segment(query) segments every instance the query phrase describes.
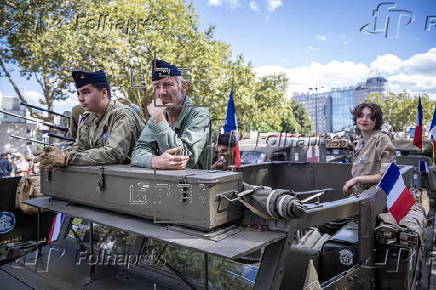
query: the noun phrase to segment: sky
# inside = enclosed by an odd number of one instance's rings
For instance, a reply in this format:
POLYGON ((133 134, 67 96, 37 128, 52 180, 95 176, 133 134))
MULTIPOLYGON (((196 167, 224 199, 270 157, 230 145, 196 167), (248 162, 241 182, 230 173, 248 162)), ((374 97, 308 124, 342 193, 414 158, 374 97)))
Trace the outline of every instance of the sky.
MULTIPOLYGON (((351 86, 364 81, 371 76, 383 76, 389 80, 389 89, 395 92, 407 90, 413 94, 428 93, 436 99, 436 0, 406 0, 386 2, 367 0, 189 0, 186 3, 192 3, 199 17, 200 27, 205 30, 209 25, 214 25, 216 38, 231 45, 234 57, 238 54, 242 54, 247 62, 251 63, 257 76, 282 72, 286 73, 290 80, 287 94, 290 98, 295 93, 306 93, 309 87, 322 87, 326 90, 338 87, 351 86), (387 18, 389 23, 386 29, 387 18)), ((42 92, 34 80, 27 80, 14 74, 19 86, 25 93, 31 103, 36 103, 42 92)), ((13 90, 6 78, 0 78, 0 99, 5 95, 15 95, 13 90)), ((77 102, 74 97, 56 104, 56 109, 61 110, 67 109, 77 102)))

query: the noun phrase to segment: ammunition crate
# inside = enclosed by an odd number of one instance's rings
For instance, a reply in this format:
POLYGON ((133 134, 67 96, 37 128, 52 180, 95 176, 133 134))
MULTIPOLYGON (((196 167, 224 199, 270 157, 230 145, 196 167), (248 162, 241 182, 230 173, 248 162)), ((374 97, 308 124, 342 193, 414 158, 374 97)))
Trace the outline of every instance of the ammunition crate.
POLYGON ((41 176, 41 190, 45 195, 64 200, 152 219, 157 223, 180 224, 202 230, 209 230, 233 221, 242 217, 242 205, 238 202, 230 202, 229 199, 237 193, 242 181, 242 173, 188 169, 184 170, 159 170, 131 167, 127 165, 111 165, 109 166, 70 166, 66 168, 58 168, 50 171, 42 169, 41 176))

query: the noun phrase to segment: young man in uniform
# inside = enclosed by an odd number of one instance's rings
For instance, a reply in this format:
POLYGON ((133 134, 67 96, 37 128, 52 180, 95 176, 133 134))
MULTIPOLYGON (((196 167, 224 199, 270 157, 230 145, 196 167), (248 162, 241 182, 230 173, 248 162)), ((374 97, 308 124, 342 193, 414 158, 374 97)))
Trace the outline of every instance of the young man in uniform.
POLYGON ((207 158, 210 116, 207 110, 201 107, 193 107, 191 100, 185 95, 188 88, 188 83, 184 82, 179 69, 175 66, 161 60, 154 60, 155 64, 153 65, 152 76, 153 87, 156 95, 155 104, 153 101, 147 108, 150 118, 141 134, 134 151, 132 155, 132 165, 139 167, 155 168, 160 169, 182 169, 186 167, 204 169, 208 169, 207 158))
POLYGON ((49 147, 45 151, 36 153, 40 162, 40 166, 44 168, 63 167, 69 165, 103 165, 125 163, 129 162, 129 157, 131 153, 143 127, 143 124, 140 118, 131 108, 111 99, 110 86, 104 71, 91 72, 73 71, 72 74, 76 84, 78 99, 85 112, 83 113, 78 126, 76 143, 69 150, 63 151, 57 149, 53 147, 49 147))

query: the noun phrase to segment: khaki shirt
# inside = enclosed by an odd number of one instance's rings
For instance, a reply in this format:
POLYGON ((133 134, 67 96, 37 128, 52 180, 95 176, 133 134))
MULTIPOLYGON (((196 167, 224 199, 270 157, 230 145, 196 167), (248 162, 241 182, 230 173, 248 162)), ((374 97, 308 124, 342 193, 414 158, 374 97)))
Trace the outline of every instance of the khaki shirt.
POLYGON ((365 175, 383 174, 389 164, 390 163, 395 161, 395 149, 388 135, 378 130, 374 130, 370 135, 365 138, 361 138, 356 146, 353 158, 352 175, 353 177, 365 175))
MULTIPOLYGON (((139 138, 132 156, 132 166, 151 168, 151 160, 153 156, 159 156, 166 150, 181 146, 183 150, 180 155, 189 156, 190 158, 187 164, 187 168, 209 169, 208 159, 209 131, 210 120, 209 113, 204 107, 183 106, 181 111, 174 125, 170 126, 166 119, 157 124, 151 119, 149 119, 139 138)), ((191 100, 187 96, 183 105, 192 105, 191 100)))
POLYGON ((90 112, 83 112, 78 128, 76 142, 70 151, 70 155, 68 165, 104 165, 125 163, 129 161, 129 157, 139 136, 144 125, 139 116, 128 106, 122 104, 112 99, 101 118, 90 112))

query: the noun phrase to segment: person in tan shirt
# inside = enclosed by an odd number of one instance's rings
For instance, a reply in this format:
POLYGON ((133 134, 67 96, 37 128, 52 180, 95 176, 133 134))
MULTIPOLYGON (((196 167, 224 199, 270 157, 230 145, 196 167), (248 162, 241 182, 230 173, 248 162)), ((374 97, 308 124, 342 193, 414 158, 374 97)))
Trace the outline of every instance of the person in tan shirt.
POLYGON ((357 127, 361 135, 355 149, 353 157, 352 178, 346 182, 343 188, 344 193, 349 193, 352 188, 354 192, 360 192, 378 183, 390 163, 395 161, 395 149, 388 135, 380 131, 383 121, 383 114, 379 105, 372 103, 361 103, 355 107, 352 113, 354 123, 357 127))

